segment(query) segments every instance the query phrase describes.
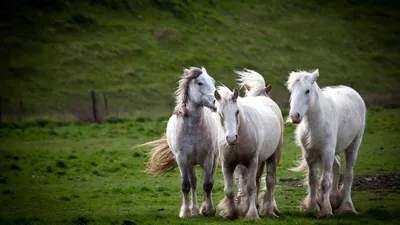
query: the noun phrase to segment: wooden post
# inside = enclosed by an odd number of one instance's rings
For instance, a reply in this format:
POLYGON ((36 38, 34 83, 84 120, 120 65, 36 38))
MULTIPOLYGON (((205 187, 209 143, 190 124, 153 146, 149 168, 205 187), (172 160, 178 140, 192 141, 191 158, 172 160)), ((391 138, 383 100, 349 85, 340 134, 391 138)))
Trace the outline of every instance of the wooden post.
POLYGON ((97 112, 96 105, 96 99, 94 90, 92 90, 91 94, 92 100, 92 104, 93 118, 95 122, 98 122, 97 112))
POLYGON ((2 123, 2 96, 0 96, 0 123, 2 123))
POLYGON ((104 105, 105 116, 108 116, 108 101, 105 93, 102 93, 103 97, 103 101, 104 105))
POLYGON ((348 85, 349 87, 353 87, 353 82, 351 81, 349 81, 348 85))
POLYGON ((22 122, 23 116, 23 103, 22 98, 19 103, 19 105, 17 117, 18 122, 22 122))

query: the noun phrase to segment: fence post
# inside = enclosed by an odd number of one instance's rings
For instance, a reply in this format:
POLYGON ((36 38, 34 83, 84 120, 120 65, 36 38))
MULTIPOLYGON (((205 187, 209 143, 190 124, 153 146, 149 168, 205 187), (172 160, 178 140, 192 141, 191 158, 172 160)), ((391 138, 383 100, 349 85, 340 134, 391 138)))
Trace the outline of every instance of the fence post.
POLYGON ((103 97, 103 101, 104 105, 105 116, 108 116, 108 101, 105 93, 102 93, 103 97))
POLYGON ((2 123, 2 96, 0 96, 0 123, 2 123))
POLYGON ((18 122, 21 122, 23 118, 23 103, 22 98, 19 103, 17 118, 18 122))
POLYGON ((351 81, 349 81, 348 85, 349 87, 353 87, 353 82, 351 81))
POLYGON ((91 91, 92 105, 93 117, 95 122, 98 122, 97 114, 96 103, 96 99, 94 90, 91 91))

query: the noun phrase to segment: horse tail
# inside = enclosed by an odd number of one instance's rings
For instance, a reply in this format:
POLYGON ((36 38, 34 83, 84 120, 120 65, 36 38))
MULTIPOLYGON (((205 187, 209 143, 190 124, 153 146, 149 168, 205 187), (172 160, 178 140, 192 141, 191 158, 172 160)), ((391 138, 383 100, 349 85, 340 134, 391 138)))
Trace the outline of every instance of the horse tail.
POLYGON ((145 172, 157 176, 162 175, 171 170, 177 167, 177 163, 176 162, 175 157, 167 142, 166 136, 164 134, 161 139, 153 141, 148 142, 141 145, 139 146, 149 146, 153 147, 149 153, 149 157, 147 162, 146 163, 146 168, 145 172))
POLYGON ((308 166, 307 162, 303 156, 299 162, 298 160, 297 166, 293 168, 291 168, 288 170, 295 172, 306 172, 304 171, 308 170, 308 166))

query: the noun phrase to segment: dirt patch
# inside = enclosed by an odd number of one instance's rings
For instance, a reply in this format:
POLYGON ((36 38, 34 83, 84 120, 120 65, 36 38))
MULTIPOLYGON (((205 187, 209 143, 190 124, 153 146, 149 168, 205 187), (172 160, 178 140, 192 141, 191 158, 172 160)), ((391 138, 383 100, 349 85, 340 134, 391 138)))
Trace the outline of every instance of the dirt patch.
POLYGON ((359 176, 354 177, 353 186, 352 190, 361 191, 370 190, 389 189, 393 190, 396 192, 400 192, 400 174, 391 174, 389 175, 379 175, 375 176, 371 175, 359 176))
MULTIPOLYGON (((392 190, 400 193, 400 174, 392 174, 388 175, 371 175, 355 176, 353 182, 352 190, 358 191, 375 190, 392 190)), ((289 187, 303 187, 304 185, 303 180, 296 178, 282 178, 278 180, 289 187)), ((341 175, 340 184, 341 186, 343 183, 343 178, 341 175)))
POLYGON ((293 187, 302 187, 304 184, 300 179, 296 178, 280 178, 279 181, 283 183, 285 183, 288 185, 286 186, 293 187))

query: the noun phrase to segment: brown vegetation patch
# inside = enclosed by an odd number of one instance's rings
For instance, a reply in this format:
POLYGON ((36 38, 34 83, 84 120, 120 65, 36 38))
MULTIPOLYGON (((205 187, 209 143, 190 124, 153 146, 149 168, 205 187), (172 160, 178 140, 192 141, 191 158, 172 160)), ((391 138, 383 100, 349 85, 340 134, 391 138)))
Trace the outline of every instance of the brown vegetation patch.
POLYGON ((179 31, 176 30, 171 28, 163 28, 158 30, 157 30, 154 36, 157 40, 162 41, 176 41, 180 39, 180 35, 179 31))
POLYGON ((287 183, 287 186, 292 187, 301 187, 303 186, 303 182, 300 179, 296 178, 283 178, 279 179, 280 182, 284 182, 287 183))
POLYGON ((400 174, 391 174, 389 175, 368 175, 358 176, 354 177, 353 186, 353 190, 359 191, 372 190, 387 189, 391 189, 397 192, 400 192, 400 174))

